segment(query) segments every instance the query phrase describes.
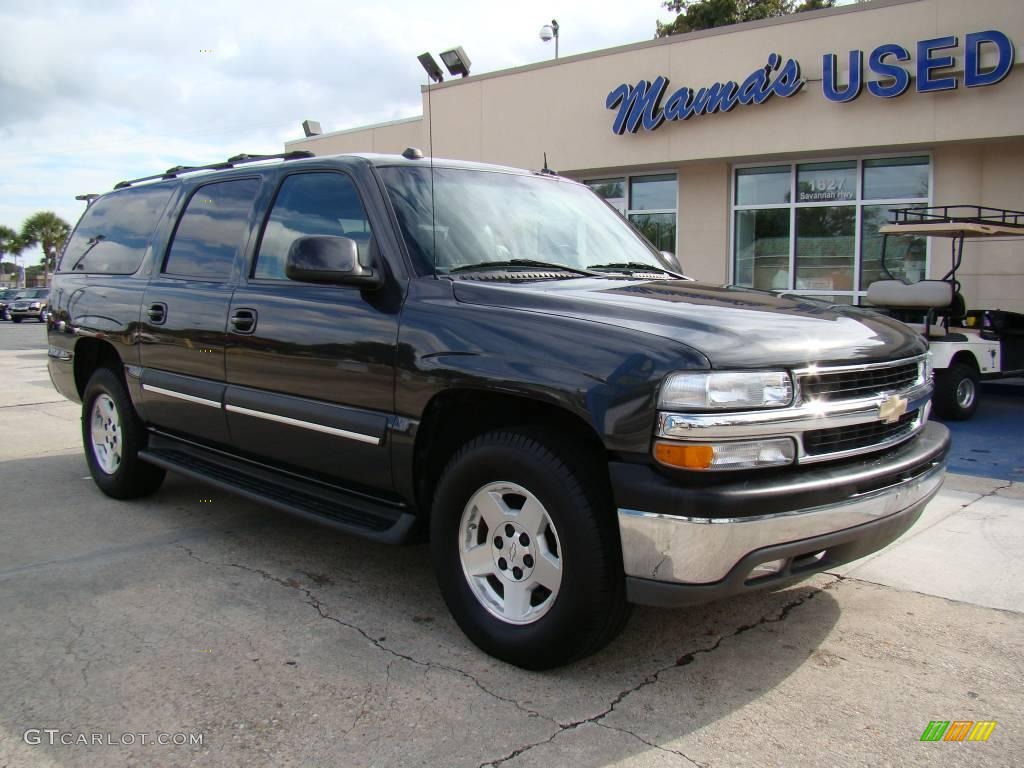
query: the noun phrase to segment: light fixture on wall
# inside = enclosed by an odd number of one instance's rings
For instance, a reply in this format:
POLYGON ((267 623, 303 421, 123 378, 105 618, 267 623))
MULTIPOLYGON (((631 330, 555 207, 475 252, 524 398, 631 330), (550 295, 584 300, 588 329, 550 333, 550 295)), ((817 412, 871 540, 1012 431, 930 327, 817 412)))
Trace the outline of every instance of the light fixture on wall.
POLYGON ((429 52, 425 52, 417 57, 430 79, 437 83, 441 83, 444 79, 442 70, 429 52))
POLYGON ((464 77, 468 76, 470 72, 471 62, 462 47, 460 46, 441 52, 440 56, 446 68, 451 75, 464 77))
POLYGON ((542 27, 539 34, 541 41, 548 42, 554 38, 555 44, 555 59, 557 60, 559 56, 559 25, 557 21, 553 19, 550 25, 547 24, 542 27))

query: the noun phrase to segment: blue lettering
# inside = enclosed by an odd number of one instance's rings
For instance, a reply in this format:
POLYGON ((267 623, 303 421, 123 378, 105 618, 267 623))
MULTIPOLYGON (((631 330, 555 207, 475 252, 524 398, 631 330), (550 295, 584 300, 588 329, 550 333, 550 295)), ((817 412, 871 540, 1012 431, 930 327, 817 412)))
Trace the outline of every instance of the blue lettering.
MULTIPOLYGON (((788 97, 798 92, 803 86, 805 81, 800 76, 800 65, 795 59, 787 59, 775 81, 773 81, 769 87, 770 91, 781 97, 788 97)), ((769 65, 773 62, 770 56, 769 65)))
POLYGON ((871 71, 883 77, 891 78, 892 82, 884 85, 881 81, 868 81, 867 86, 869 92, 875 96, 886 98, 892 98, 901 95, 908 89, 910 82, 910 76, 908 72, 898 65, 885 63, 884 59, 889 56, 893 56, 899 61, 910 61, 910 53, 906 48, 895 44, 884 44, 873 50, 869 58, 869 67, 871 71))
POLYGON ((1002 81, 1011 71, 1014 61, 1014 46, 1007 36, 1000 32, 993 30, 967 34, 965 41, 965 54, 964 83, 965 87, 974 87, 992 85, 1002 81), (986 72, 980 72, 980 48, 983 43, 990 43, 996 46, 998 53, 998 60, 994 68, 986 72))
POLYGON ((641 123, 646 130, 655 130, 664 121, 665 116, 658 106, 669 81, 660 75, 653 83, 642 79, 635 87, 630 88, 627 84, 622 84, 610 92, 606 100, 606 108, 611 109, 619 108, 613 127, 613 132, 621 136, 627 130, 631 133, 636 133, 641 123))
POLYGON ((745 105, 762 103, 771 95, 771 91, 767 88, 769 70, 767 66, 751 73, 743 82, 739 88, 737 99, 740 103, 745 105))
POLYGON ((675 91, 667 100, 664 112, 666 119, 671 120, 684 120, 689 118, 692 113, 690 102, 692 101, 692 91, 688 88, 684 87, 675 91))
POLYGON ((952 90, 957 87, 957 81, 955 77, 933 77, 932 72, 937 69, 949 68, 955 64, 952 56, 946 56, 932 57, 933 51, 956 47, 957 43, 957 36, 940 37, 917 42, 917 92, 926 92, 952 90))
POLYGON ((837 58, 835 54, 826 54, 823 58, 823 68, 822 87, 824 96, 830 101, 840 103, 852 101, 860 95, 863 83, 862 77, 863 57, 863 52, 859 50, 850 50, 848 59, 849 67, 848 83, 845 89, 837 90, 837 58))

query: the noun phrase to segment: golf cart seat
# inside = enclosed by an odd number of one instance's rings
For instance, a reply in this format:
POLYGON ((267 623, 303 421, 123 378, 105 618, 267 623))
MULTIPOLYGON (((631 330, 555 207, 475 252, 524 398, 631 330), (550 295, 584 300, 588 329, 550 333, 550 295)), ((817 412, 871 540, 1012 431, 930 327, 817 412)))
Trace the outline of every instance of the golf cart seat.
POLYGON ((867 289, 866 304, 891 310, 889 314, 911 325, 920 326, 919 330, 930 338, 947 337, 950 323, 962 323, 967 314, 965 301, 952 282, 941 280, 925 280, 909 285, 897 280, 883 280, 872 283, 867 289), (939 318, 944 319, 941 324, 934 322, 939 318))

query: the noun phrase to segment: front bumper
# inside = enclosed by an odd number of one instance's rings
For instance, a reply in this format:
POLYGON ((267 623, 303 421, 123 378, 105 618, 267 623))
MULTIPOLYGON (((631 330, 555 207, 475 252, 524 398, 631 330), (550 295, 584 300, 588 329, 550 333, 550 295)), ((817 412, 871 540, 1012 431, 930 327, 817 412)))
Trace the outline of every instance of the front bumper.
POLYGON ((886 453, 834 466, 823 465, 798 472, 785 479, 744 480, 713 486, 684 487, 641 465, 612 465, 612 477, 617 503, 628 597, 632 602, 665 606, 703 602, 743 591, 779 586, 878 551, 910 528, 942 484, 949 447, 949 431, 940 424, 930 423, 914 438, 886 453), (784 561, 776 573, 751 579, 754 567, 773 561, 784 561))

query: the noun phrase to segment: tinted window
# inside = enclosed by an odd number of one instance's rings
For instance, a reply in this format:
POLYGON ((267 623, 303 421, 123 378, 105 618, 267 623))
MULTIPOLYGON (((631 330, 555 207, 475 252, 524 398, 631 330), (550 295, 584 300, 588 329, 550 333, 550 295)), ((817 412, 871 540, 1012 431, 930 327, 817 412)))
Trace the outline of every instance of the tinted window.
POLYGON ((60 263, 59 271, 77 271, 89 273, 132 274, 139 268, 150 242, 152 235, 174 189, 166 184, 126 189, 100 198, 86 210, 68 243, 60 263))
POLYGON ((247 233, 248 217, 259 186, 258 179, 243 179, 205 185, 195 191, 178 225, 164 270, 167 274, 208 279, 227 280, 230 276, 234 258, 247 233))
POLYGON ((311 173, 290 176, 282 183, 263 234, 253 274, 255 278, 285 279, 285 264, 288 251, 293 241, 301 236, 314 235, 344 236, 356 240, 359 251, 360 260, 364 262, 372 233, 362 205, 352 182, 347 176, 334 173, 311 173))

